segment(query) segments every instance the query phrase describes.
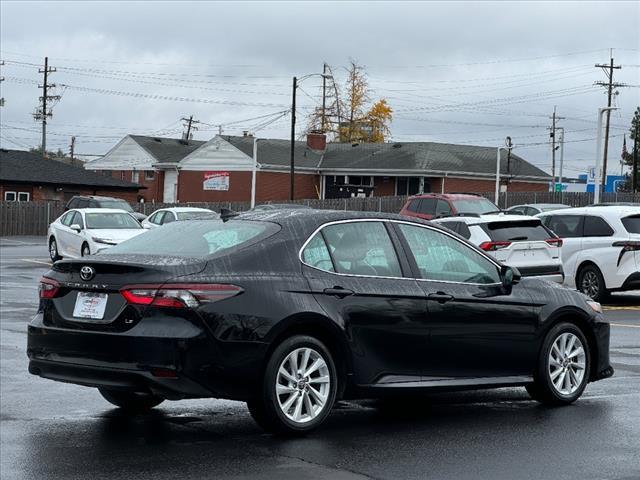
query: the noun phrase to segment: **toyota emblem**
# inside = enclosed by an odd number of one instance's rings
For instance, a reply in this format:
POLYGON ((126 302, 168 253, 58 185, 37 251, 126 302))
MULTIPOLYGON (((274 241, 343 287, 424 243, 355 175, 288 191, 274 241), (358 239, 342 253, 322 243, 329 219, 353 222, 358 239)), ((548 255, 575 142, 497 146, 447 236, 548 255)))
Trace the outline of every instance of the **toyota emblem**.
POLYGON ((95 269, 89 266, 83 266, 80 270, 80 276, 82 280, 87 281, 91 280, 95 275, 95 269))

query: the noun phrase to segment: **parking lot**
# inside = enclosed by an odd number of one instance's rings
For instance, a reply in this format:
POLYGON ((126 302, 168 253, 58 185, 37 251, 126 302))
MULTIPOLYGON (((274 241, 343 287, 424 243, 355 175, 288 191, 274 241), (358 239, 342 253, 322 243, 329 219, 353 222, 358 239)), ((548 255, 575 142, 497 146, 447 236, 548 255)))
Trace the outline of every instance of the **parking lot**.
POLYGON ((537 478, 631 479, 640 477, 640 292, 614 295, 604 310, 612 326, 611 353, 615 377, 589 385, 583 397, 571 407, 548 409, 530 400, 523 388, 432 395, 389 402, 342 402, 335 410, 324 427, 305 438, 289 439, 264 434, 253 421, 243 403, 207 399, 166 402, 150 414, 133 418, 124 416, 104 401, 94 389, 44 380, 27 374, 26 327, 37 306, 37 281, 50 265, 43 237, 16 237, 0 239, 1 277, 0 332, 1 478, 249 478, 316 478, 339 479, 362 478, 537 478))

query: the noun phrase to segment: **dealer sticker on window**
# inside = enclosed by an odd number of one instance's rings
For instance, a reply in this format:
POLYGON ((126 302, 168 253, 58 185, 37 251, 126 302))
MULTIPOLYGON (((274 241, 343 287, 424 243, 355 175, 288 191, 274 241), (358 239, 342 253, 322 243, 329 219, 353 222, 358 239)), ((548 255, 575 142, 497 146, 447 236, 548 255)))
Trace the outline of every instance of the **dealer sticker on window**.
POLYGON ((101 319, 104 317, 108 296, 106 293, 89 292, 78 292, 73 314, 74 317, 78 318, 101 319))

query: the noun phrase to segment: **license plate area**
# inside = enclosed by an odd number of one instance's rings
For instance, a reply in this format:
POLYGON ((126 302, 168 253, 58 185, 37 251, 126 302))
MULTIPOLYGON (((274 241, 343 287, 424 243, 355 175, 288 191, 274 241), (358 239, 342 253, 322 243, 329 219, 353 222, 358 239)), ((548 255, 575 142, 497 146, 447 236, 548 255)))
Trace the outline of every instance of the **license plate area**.
POLYGON ((96 292, 78 292, 73 312, 73 320, 75 321, 97 323, 109 323, 109 320, 105 321, 104 318, 106 308, 108 300, 108 294, 96 292))

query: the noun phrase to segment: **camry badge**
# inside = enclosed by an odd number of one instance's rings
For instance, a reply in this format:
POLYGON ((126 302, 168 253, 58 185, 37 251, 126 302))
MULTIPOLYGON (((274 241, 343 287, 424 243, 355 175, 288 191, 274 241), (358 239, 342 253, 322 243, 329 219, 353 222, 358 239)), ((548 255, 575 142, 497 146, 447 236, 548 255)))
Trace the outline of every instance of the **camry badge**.
POLYGON ((81 279, 85 281, 90 281, 95 275, 95 269, 89 266, 83 266, 80 270, 80 275, 81 279))

